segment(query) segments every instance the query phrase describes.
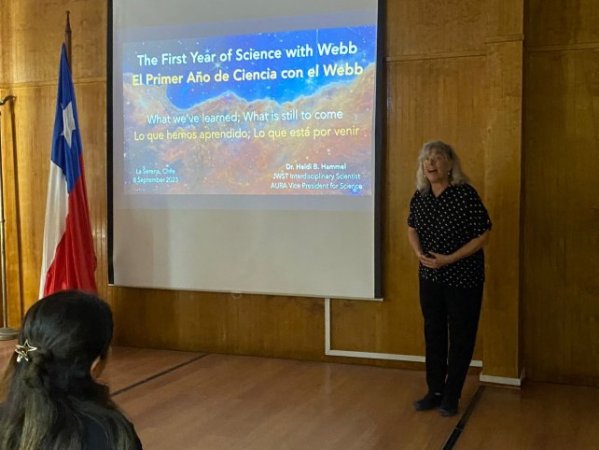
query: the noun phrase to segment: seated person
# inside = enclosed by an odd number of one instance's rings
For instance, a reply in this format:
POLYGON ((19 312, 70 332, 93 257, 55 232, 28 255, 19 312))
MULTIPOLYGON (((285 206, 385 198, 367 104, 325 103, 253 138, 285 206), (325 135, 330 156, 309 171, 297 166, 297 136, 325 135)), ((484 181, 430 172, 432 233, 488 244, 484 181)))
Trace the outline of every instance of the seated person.
POLYGON ((48 296, 35 303, 25 315, 15 352, 9 363, 3 379, 0 383, 0 433, 0 448, 6 450, 71 449, 76 450, 141 449, 142 446, 133 426, 111 400, 108 387, 96 381, 105 363, 113 333, 112 313, 108 305, 94 295, 76 291, 63 291, 48 296))

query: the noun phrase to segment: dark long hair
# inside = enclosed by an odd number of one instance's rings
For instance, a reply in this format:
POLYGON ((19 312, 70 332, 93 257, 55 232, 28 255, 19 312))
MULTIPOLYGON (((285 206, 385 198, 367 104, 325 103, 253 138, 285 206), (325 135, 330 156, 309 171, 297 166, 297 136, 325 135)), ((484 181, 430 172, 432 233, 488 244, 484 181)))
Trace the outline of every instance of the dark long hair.
POLYGON ((37 349, 26 353, 27 358, 22 358, 18 363, 18 355, 14 354, 10 361, 2 383, 0 394, 5 396, 2 417, 0 421, 0 448, 4 450, 80 449, 85 447, 86 425, 93 421, 103 432, 114 449, 126 449, 135 448, 136 438, 133 428, 111 400, 108 388, 94 380, 89 370, 97 358, 106 359, 113 332, 112 314, 108 305, 96 296, 76 291, 63 291, 44 298, 35 303, 25 315, 18 342, 21 346, 26 342, 37 349))

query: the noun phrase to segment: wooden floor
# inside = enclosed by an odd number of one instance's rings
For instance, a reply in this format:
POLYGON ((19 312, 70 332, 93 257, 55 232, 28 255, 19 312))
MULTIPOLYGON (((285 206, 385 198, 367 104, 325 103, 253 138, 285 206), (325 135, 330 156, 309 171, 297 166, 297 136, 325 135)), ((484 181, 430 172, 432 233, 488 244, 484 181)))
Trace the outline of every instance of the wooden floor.
MULTIPOLYGON (((461 414, 452 418, 442 418, 434 411, 420 413, 413 411, 411 404, 424 390, 423 372, 352 365, 317 363, 265 358, 139 349, 115 347, 102 380, 110 385, 115 399, 135 425, 145 449, 257 449, 363 450, 372 449, 440 449, 452 447, 456 449, 599 449, 599 389, 530 383, 520 391, 479 385, 475 376, 468 377, 463 396, 461 414)), ((0 342, 0 366, 4 367, 16 341, 0 342)))

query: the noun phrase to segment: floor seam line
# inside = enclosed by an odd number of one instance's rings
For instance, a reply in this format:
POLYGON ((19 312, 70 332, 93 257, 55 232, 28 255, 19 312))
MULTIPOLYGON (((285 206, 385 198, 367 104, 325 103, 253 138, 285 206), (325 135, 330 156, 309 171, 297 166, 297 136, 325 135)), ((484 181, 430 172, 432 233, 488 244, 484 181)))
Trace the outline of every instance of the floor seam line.
POLYGON ((113 397, 146 383, 183 367, 201 359, 208 355, 208 353, 200 354, 189 360, 174 366, 165 370, 134 383, 128 386, 122 388, 111 393, 112 398, 113 397))
POLYGON ((465 428, 467 423, 479 400, 486 387, 483 386, 479 386, 468 406, 460 419, 456 425, 445 443, 442 448, 442 450, 452 450, 454 447, 465 428))

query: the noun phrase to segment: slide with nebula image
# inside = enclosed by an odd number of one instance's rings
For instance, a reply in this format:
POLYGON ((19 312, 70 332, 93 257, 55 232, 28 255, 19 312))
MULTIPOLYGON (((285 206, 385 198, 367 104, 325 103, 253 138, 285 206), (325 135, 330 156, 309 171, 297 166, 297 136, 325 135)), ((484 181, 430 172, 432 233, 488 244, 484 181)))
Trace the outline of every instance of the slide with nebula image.
POLYGON ((210 34, 197 37, 126 40, 121 49, 122 88, 123 188, 126 195, 151 194, 236 195, 371 196, 373 192, 373 167, 377 44, 377 24, 365 24, 249 33, 242 30, 238 33, 210 34))

